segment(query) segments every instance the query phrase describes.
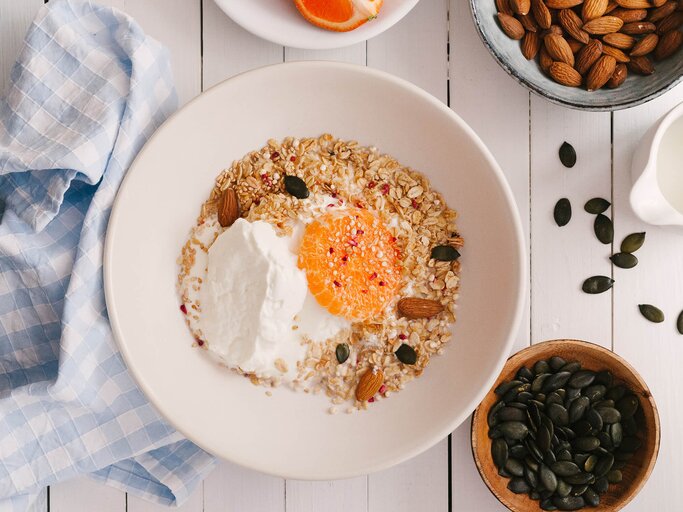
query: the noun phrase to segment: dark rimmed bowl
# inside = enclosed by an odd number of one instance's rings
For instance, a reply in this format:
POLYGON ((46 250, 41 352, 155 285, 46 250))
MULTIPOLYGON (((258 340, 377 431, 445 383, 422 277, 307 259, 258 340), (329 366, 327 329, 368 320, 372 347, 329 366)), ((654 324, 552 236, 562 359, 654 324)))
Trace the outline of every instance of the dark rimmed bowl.
POLYGON ((480 475, 493 495, 504 505, 514 512, 541 512, 540 502, 533 500, 526 494, 515 494, 507 489, 508 479, 499 475, 491 457, 491 440, 488 435, 487 413, 498 399, 494 389, 502 382, 511 380, 521 366, 532 367, 536 361, 557 355, 569 361, 579 361, 584 368, 592 370, 611 370, 615 382, 627 385, 640 400, 640 406, 635 418, 639 427, 639 434, 642 444, 622 469, 623 481, 610 487, 607 493, 600 496, 601 500, 599 507, 583 509, 598 512, 617 512, 632 500, 645 484, 656 463, 660 442, 660 423, 656 404, 645 382, 631 365, 618 355, 596 344, 575 340, 554 340, 533 345, 518 352, 508 359, 502 372, 475 412, 472 419, 471 440, 473 455, 480 475))
POLYGON ((651 100, 671 89, 683 79, 683 50, 663 61, 655 63, 655 72, 649 76, 637 76, 630 73, 627 79, 620 87, 613 89, 604 88, 597 91, 589 92, 581 88, 566 87, 555 82, 543 73, 536 60, 527 61, 520 51, 520 41, 512 40, 503 32, 498 23, 496 4, 494 0, 470 0, 470 5, 475 25, 480 37, 495 59, 514 79, 527 88, 552 102, 571 108, 589 111, 612 111, 636 106, 651 100))

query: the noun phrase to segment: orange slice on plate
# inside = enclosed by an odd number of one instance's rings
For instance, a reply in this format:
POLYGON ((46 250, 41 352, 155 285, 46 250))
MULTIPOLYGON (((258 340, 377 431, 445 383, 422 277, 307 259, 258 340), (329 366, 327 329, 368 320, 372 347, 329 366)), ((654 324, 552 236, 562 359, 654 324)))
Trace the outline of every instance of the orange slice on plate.
POLYGON ((309 22, 319 27, 329 30, 342 32, 352 30, 377 16, 384 0, 294 0, 299 11, 309 22))
POLYGON ((352 320, 367 320, 380 314, 398 293, 401 285, 401 260, 394 236, 375 215, 365 209, 350 209, 326 214, 316 219, 306 227, 299 252, 298 266, 306 272, 309 290, 319 303, 331 313, 352 320))

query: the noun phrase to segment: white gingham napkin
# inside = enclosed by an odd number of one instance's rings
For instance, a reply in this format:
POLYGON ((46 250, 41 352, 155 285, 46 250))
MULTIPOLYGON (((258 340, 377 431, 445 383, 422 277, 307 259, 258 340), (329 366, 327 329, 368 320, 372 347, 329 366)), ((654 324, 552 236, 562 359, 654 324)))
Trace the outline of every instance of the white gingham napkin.
POLYGON ((43 7, 29 30, 22 53, 12 72, 10 89, 0 105, 0 195, 7 207, 0 228, 0 500, 0 509, 23 510, 44 486, 85 473, 140 496, 170 505, 183 501, 214 465, 214 459, 178 434, 158 416, 130 377, 112 339, 103 294, 102 261, 104 235, 112 203, 125 171, 145 141, 177 106, 168 56, 159 44, 146 36, 132 19, 111 8, 101 7, 84 0, 56 0, 43 7))

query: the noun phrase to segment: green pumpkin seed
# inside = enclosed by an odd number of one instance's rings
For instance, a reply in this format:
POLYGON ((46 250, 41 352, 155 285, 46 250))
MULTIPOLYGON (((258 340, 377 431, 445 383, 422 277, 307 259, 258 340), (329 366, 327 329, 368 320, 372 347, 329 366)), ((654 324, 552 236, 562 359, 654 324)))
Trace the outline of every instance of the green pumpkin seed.
POLYGON ((569 414, 568 420, 571 425, 582 419, 583 416, 590 405, 590 400, 586 397, 582 396, 573 401, 568 410, 569 414))
POLYGON ((534 379, 534 375, 530 369, 529 370, 526 366, 522 366, 518 371, 516 375, 517 380, 520 380, 524 382, 530 382, 534 379))
POLYGON ((499 401, 493 406, 492 406, 488 413, 487 418, 487 423, 489 427, 494 427, 498 422, 496 416, 497 412, 505 406, 505 402, 499 401))
POLYGON ((604 423, 609 424, 619 422, 621 419, 621 415, 617 409, 610 407, 596 407, 595 409, 601 417, 604 423))
POLYGON ((659 323, 663 322, 665 318, 663 312, 658 308, 652 305, 648 304, 640 304, 638 307, 642 315, 648 320, 654 323, 659 323))
POLYGON ((556 475, 552 471, 547 465, 541 464, 539 468, 539 479, 541 483, 546 490, 551 492, 555 492, 558 483, 556 475))
POLYGON ((440 261, 452 261, 456 260, 460 257, 460 253, 453 247, 448 245, 440 245, 432 248, 431 254, 431 258, 440 261))
POLYGON ((616 408, 621 414, 622 418, 629 418, 633 416, 637 410, 639 406, 639 400, 634 394, 630 394, 625 396, 618 400, 616 404, 616 408))
POLYGON ((630 253, 622 252, 617 253, 610 257, 610 260, 618 267, 624 269, 629 269, 634 267, 637 265, 638 261, 637 257, 630 253))
POLYGON ((615 423, 609 426, 609 434, 611 438, 612 443, 615 448, 620 446, 623 439, 623 428, 621 423, 615 423))
POLYGON ((582 496, 589 489, 587 485, 583 484, 585 485, 574 485, 572 488, 572 493, 571 491, 572 496, 582 496))
POLYGON ((501 438, 493 440, 491 447, 491 451, 492 457, 494 463, 498 469, 504 468, 508 460, 509 455, 508 446, 504 439, 501 438))
POLYGON ((574 362, 569 362, 560 369, 563 371, 565 371, 573 374, 581 369, 581 364, 576 361, 572 361, 574 362))
POLYGON ((566 365, 567 362, 561 357, 557 356, 554 356, 549 359, 548 363, 550 367, 553 371, 559 371, 562 367, 566 365))
POLYGON ((563 404, 563 400, 560 394, 554 391, 549 393, 548 394, 546 400, 546 406, 550 405, 551 404, 563 404))
POLYGON ((588 386, 592 384, 595 379, 595 372, 588 370, 582 370, 573 374, 569 381, 568 380, 568 385, 573 388, 583 388, 588 386))
POLYGON ((622 473, 620 470, 615 469, 608 472, 606 476, 609 483, 615 484, 621 482, 623 478, 622 473))
POLYGON ((539 393, 541 392, 546 379, 552 375, 548 373, 541 373, 536 376, 531 385, 530 389, 532 393, 539 393))
POLYGON ((611 437, 608 432, 603 431, 598 433, 597 436, 600 441, 600 448, 602 448, 608 450, 613 450, 614 448, 611 437))
POLYGON ((509 448, 509 456, 518 459, 522 460, 529 454, 528 450, 525 446, 521 444, 517 444, 509 448))
POLYGON ((549 417, 556 426, 565 426, 569 424, 569 415, 567 409, 561 405, 554 403, 547 406, 547 413, 549 417))
POLYGON ((568 372, 558 372, 547 379, 544 384, 543 389, 544 392, 547 393, 554 391, 560 388, 566 384, 572 374, 568 372))
POLYGON ((562 449, 558 451, 557 456, 557 460, 560 461, 571 461, 572 457, 571 452, 567 449, 562 449))
POLYGON ((595 466, 593 473, 599 478, 605 475, 609 472, 612 467, 614 463, 614 457, 612 454, 608 454, 600 458, 595 466))
POLYGON ((541 425, 537 431, 536 444, 543 454, 549 450, 550 450, 552 439, 552 435, 548 429, 545 425, 541 425))
POLYGON ((556 223, 560 228, 566 225, 570 222, 572 215, 572 210, 570 201, 566 198, 562 198, 555 204, 553 215, 556 223))
POLYGON ((538 472, 539 466, 539 462, 536 461, 533 456, 529 456, 524 459, 525 466, 526 465, 531 471, 536 472, 538 472))
POLYGON ((583 493, 583 497, 587 505, 593 507, 597 507, 600 503, 600 498, 598 494, 594 490, 587 488, 585 492, 583 493))
POLYGON ((582 496, 574 497, 576 496, 567 496, 565 497, 557 497, 553 498, 553 503, 559 510, 564 511, 573 511, 581 509, 585 506, 585 501, 582 496))
POLYGON ((588 452, 592 451, 599 447, 600 443, 599 438, 592 436, 588 436, 584 437, 579 437, 574 440, 573 445, 576 449, 581 451, 588 452))
POLYGON ((516 494, 523 494, 527 493, 532 490, 528 483, 522 478, 516 477, 518 478, 512 478, 508 483, 507 488, 511 491, 516 494))
POLYGON ((605 386, 600 384, 596 384, 586 388, 584 391, 584 396, 588 397, 591 402, 596 402, 602 400, 607 390, 605 386))
POLYGON ((610 218, 609 218, 603 214, 598 214, 595 219, 594 224, 594 231, 596 236, 601 243, 606 244, 610 244, 613 242, 614 232, 613 224, 610 218))
POLYGON ((582 286, 582 290, 586 293, 591 294, 599 294, 611 289, 615 281, 607 276, 594 276, 585 280, 582 286))
POLYGON ((512 458, 508 458, 504 467, 505 470, 510 474, 521 478, 524 474, 524 467, 522 463, 516 459, 512 458))
POLYGON ((645 240, 646 232, 641 232, 639 233, 633 233, 625 237, 621 244, 620 248, 621 252, 632 253, 636 251, 641 248, 645 240))
POLYGON ((544 454, 544 457, 543 462, 549 467, 550 467, 557 461, 554 453, 551 449, 544 454))
POLYGON ((303 179, 299 177, 291 175, 285 175, 284 180, 285 190, 290 194, 295 197, 299 199, 304 199, 309 197, 310 193, 306 184, 303 179))
POLYGON ((606 477, 602 477, 597 479, 593 485, 593 490, 599 494, 602 494, 608 491, 609 483, 606 477))
POLYGON ((618 385, 609 389, 605 395, 605 398, 615 401, 617 401, 624 397, 627 394, 628 390, 624 385, 618 385))
POLYGON ((541 496, 542 500, 540 503, 540 508, 545 511, 556 511, 558 510, 556 506, 552 503, 552 498, 548 497, 549 498, 542 498, 541 496))
POLYGON ((611 372, 607 370, 604 370, 597 373, 596 376, 595 383, 604 385, 607 387, 611 387, 613 383, 613 376, 611 372))
POLYGON ((524 439, 528 434, 528 427, 524 423, 520 422, 513 421, 511 422, 505 422, 498 425, 497 427, 500 431, 507 439, 518 440, 524 439))
POLYGON ((504 407, 498 412, 497 419, 502 422, 507 421, 525 421, 527 416, 526 411, 515 407, 504 407))
POLYGON ((411 365, 415 364, 417 360, 417 354, 415 350, 411 346, 404 343, 396 350, 395 354, 399 361, 404 364, 411 365))
POLYGON ((610 207, 611 203, 605 199, 597 197, 591 199, 587 201, 584 207, 585 211, 591 214, 599 214, 603 213, 610 207))
POLYGON ((341 343, 336 346, 335 353, 337 359, 339 364, 342 364, 349 358, 350 352, 349 346, 345 343, 341 343))
POLYGON ((565 141, 559 148, 559 157, 561 162, 564 166, 568 168, 572 168, 575 164, 577 159, 576 151, 572 145, 565 141))
POLYGON ((533 369, 536 375, 545 374, 550 373, 551 371, 549 364, 544 360, 538 360, 534 365, 533 369))
POLYGON ((558 478, 558 484, 556 488, 556 495, 560 496, 561 497, 565 497, 569 495, 571 491, 571 485, 570 485, 564 481, 562 479, 558 478))
POLYGON ((590 455, 585 461, 583 465, 584 471, 588 473, 592 473, 598 461, 598 457, 595 455, 590 455))
POLYGON ((574 475, 581 471, 579 467, 574 463, 570 461, 558 461, 550 466, 551 470, 558 476, 563 477, 574 475))
POLYGON ((573 485, 580 485, 589 484, 595 480, 594 474, 582 472, 577 474, 565 477, 565 481, 573 485))
POLYGON ((528 466, 524 466, 524 478, 531 488, 534 489, 538 488, 539 480, 538 482, 538 477, 536 472, 531 470, 528 466))
POLYGON ((495 390, 496 395, 503 395, 507 393, 511 389, 519 386, 523 384, 520 380, 512 380, 514 381, 502 382, 495 390))

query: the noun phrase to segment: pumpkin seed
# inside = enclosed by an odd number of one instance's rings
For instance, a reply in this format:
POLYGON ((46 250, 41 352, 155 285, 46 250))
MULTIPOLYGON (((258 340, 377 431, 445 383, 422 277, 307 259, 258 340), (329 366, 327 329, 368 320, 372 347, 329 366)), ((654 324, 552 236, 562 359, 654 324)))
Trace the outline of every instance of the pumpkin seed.
POLYGON ((622 473, 620 470, 615 469, 608 472, 606 476, 609 483, 615 484, 621 482, 623 478, 622 473))
POLYGON ((501 383, 495 390, 496 395, 504 395, 508 391, 513 388, 514 388, 523 384, 521 381, 517 380, 512 380, 514 381, 505 382, 501 383))
POLYGON ((432 248, 431 254, 431 258, 440 261, 452 261, 456 260, 460 257, 460 253, 453 247, 449 245, 440 245, 432 248))
POLYGON ((585 211, 591 214, 599 214, 603 213, 610 207, 611 203, 605 199, 597 197, 591 199, 587 201, 584 207, 585 211))
POLYGON ((570 451, 566 449, 562 449, 558 451, 557 456, 557 460, 560 461, 570 461, 572 460, 572 456, 570 451))
POLYGON ((552 375, 548 373, 541 373, 536 376, 532 383, 530 388, 531 392, 535 393, 539 393, 542 389, 546 379, 552 375))
POLYGON ((577 449, 582 451, 589 452, 594 450, 599 447, 600 443, 599 438, 592 436, 587 436, 585 437, 580 437, 576 438, 573 442, 573 446, 577 449))
POLYGON ((411 365, 415 364, 417 360, 417 354, 415 350, 409 345, 404 343, 396 350, 395 354, 399 361, 404 364, 411 365))
POLYGON ((553 215, 556 223, 560 228, 566 225, 570 222, 572 215, 572 210, 570 201, 566 198, 562 198, 555 204, 553 215))
POLYGON ((509 456, 521 460, 525 458, 529 454, 528 450, 525 446, 521 444, 517 444, 509 448, 509 456))
MULTIPOLYGON (((579 421, 573 425, 573 429, 577 436, 586 436, 592 434, 593 428, 589 422, 585 420, 581 420, 583 421, 579 421)), ((590 413, 590 409, 586 414, 590 413)))
POLYGON ((531 402, 527 410, 527 416, 529 420, 529 423, 532 428, 537 429, 541 424, 541 418, 539 409, 537 403, 531 402))
POLYGON ((633 416, 637 410, 639 406, 639 400, 634 394, 630 394, 623 397, 617 401, 616 406, 617 410, 621 413, 621 418, 629 418, 633 416))
POLYGON ((553 422, 557 426, 565 426, 569 424, 569 415, 567 409, 561 405, 554 403, 549 405, 547 409, 547 413, 549 417, 553 422))
POLYGON ((612 454, 608 454, 600 458, 595 466, 593 473, 599 478, 605 475, 609 472, 612 467, 614 463, 614 457, 612 454))
POLYGON ((576 152, 572 145, 565 141, 559 148, 559 157, 561 162, 564 166, 568 168, 572 168, 575 164, 577 159, 576 152))
POLYGON ((638 307, 642 315, 648 320, 654 323, 659 323, 663 322, 665 318, 663 312, 658 308, 652 305, 648 304, 640 304, 638 307))
POLYGON ((614 283, 614 280, 606 276, 594 276, 585 280, 582 286, 582 290, 586 293, 591 294, 599 294, 611 289, 614 283))
POLYGON ((607 492, 609 485, 609 483, 606 477, 597 478, 595 482, 592 486, 594 491, 600 494, 607 492))
POLYGON ((538 488, 539 483, 537 474, 534 470, 533 472, 528 466, 524 466, 524 478, 531 488, 534 489, 538 488))
POLYGON ((559 510, 564 511, 572 511, 582 509, 585 505, 585 501, 582 496, 574 497, 576 496, 567 496, 565 497, 557 497, 553 498, 553 503, 559 510))
POLYGON ((571 373, 567 372, 558 372, 547 379, 544 384, 543 389, 544 392, 547 393, 554 391, 565 385, 571 376, 571 373))
POLYGON ((600 498, 598 494, 592 489, 586 488, 586 490, 583 494, 583 497, 587 505, 593 507, 597 507, 600 503, 600 498))
POLYGON ((504 469, 510 474, 521 478, 524 474, 524 467, 522 463, 516 459, 512 458, 508 458, 505 465, 504 464, 504 469))
POLYGON ((572 361, 574 362, 569 362, 562 367, 561 370, 564 371, 572 373, 572 374, 576 372, 581 369, 581 364, 576 361, 572 361))
POLYGON ((508 439, 515 440, 520 440, 525 438, 528 434, 528 427, 524 423, 516 421, 512 421, 510 422, 505 422, 498 425, 497 427, 502 434, 508 439))
POLYGON ((504 468, 508 460, 509 455, 508 446, 504 439, 501 438, 493 440, 491 447, 491 451, 492 457, 494 463, 498 469, 504 468))
POLYGON ((596 384, 586 388, 584 391, 584 396, 588 397, 591 402, 596 402, 602 399, 607 391, 606 387, 604 385, 596 384))
POLYGON ((623 385, 618 385, 609 389, 605 395, 605 398, 615 401, 617 401, 624 397, 629 390, 623 385))
POLYGON ((536 461, 533 457, 534 456, 529 456, 524 459, 524 462, 526 466, 530 470, 534 472, 537 472, 539 468, 539 462, 536 461))
POLYGON ((489 429, 488 434, 489 438, 494 439, 501 438, 503 435, 501 431, 499 430, 497 426, 496 426, 489 429))
POLYGON ((550 466, 551 470, 558 476, 563 477, 574 475, 581 471, 579 467, 574 463, 570 461, 558 461, 550 466))
POLYGON ((604 423, 609 424, 619 422, 621 419, 621 415, 617 409, 610 407, 596 407, 595 409, 601 417, 604 423))
POLYGON ((590 405, 590 400, 586 397, 582 396, 573 401, 569 409, 569 417, 568 419, 570 424, 573 424, 580 420, 590 405))
POLYGON ((583 465, 584 471, 588 473, 592 473, 598 461, 598 457, 595 455, 590 455, 585 461, 583 465))
POLYGON ((295 197, 299 199, 304 199, 309 197, 310 193, 308 188, 304 180, 299 177, 291 175, 285 175, 284 180, 285 190, 290 194, 295 197))
POLYGON ((677 319, 677 324, 676 322, 678 332, 683 335, 683 312, 682 310, 677 319))
POLYGON ((337 359, 339 364, 343 364, 349 357, 350 353, 349 346, 345 343, 341 343, 336 346, 335 353, 337 359))
POLYGON ((558 356, 554 356, 549 359, 548 363, 550 367, 553 371, 559 371, 562 367, 566 365, 567 362, 562 358, 558 356))
POLYGON ((534 375, 530 369, 529 370, 526 366, 522 366, 518 371, 516 375, 517 380, 519 380, 523 382, 530 382, 534 379, 534 375))
POLYGON ((558 483, 556 475, 551 471, 549 467, 542 463, 539 468, 539 479, 541 483, 546 490, 551 492, 555 492, 558 483))
POLYGON ((597 373, 596 376, 595 383, 604 385, 607 387, 611 387, 613 383, 613 376, 611 372, 607 370, 604 370, 597 373))
POLYGON ((528 483, 522 478, 516 477, 518 478, 512 478, 508 483, 507 488, 511 491, 516 494, 521 494, 528 493, 531 489, 528 483))
POLYGON ((564 481, 562 479, 558 478, 558 482, 556 490, 556 494, 561 497, 565 497, 569 495, 571 491, 571 485, 570 485, 564 481))
POLYGON ((497 416, 499 421, 518 421, 523 422, 526 418, 526 412, 521 409, 513 407, 503 407, 499 412, 497 416))
POLYGON ((594 474, 583 472, 577 474, 565 477, 565 480, 569 483, 573 485, 580 485, 589 484, 595 480, 594 474))
POLYGON ((551 404, 562 404, 563 400, 560 394, 554 391, 549 393, 548 394, 546 400, 546 407, 550 405, 551 404))
POLYGON ((630 253, 621 252, 617 253, 610 257, 610 260, 618 267, 624 269, 629 269, 634 267, 637 265, 638 261, 637 257, 630 253))
POLYGON ((641 232, 639 233, 633 233, 625 237, 622 242, 620 248, 621 252, 632 253, 636 251, 641 248, 645 240, 646 232, 641 232))
POLYGON ((623 439, 623 428, 621 423, 615 423, 609 426, 609 433, 612 443, 615 448, 620 446, 623 439))
POLYGON ((554 463, 558 462, 557 461, 556 457, 553 451, 549 450, 544 454, 544 458, 543 462, 548 466, 551 467, 554 463))
POLYGON ((613 224, 610 218, 602 214, 598 214, 595 219, 594 224, 594 231, 596 236, 601 243, 606 244, 610 244, 613 242, 614 232, 613 224))
POLYGON ((611 437, 608 432, 604 431, 598 433, 597 436, 600 441, 600 448, 602 448, 608 450, 613 450, 614 446, 612 442, 611 437))
POLYGON ((583 388, 588 386, 592 384, 595 379, 595 372, 588 370, 581 370, 574 373, 568 382, 568 385, 573 388, 583 388))
POLYGON ((545 425, 541 425, 538 430, 536 440, 536 444, 543 454, 549 450, 551 446, 552 435, 548 429, 545 425))
POLYGON ((588 486, 584 484, 585 485, 574 485, 572 488, 572 493, 571 491, 572 496, 582 496, 588 490, 588 486))

